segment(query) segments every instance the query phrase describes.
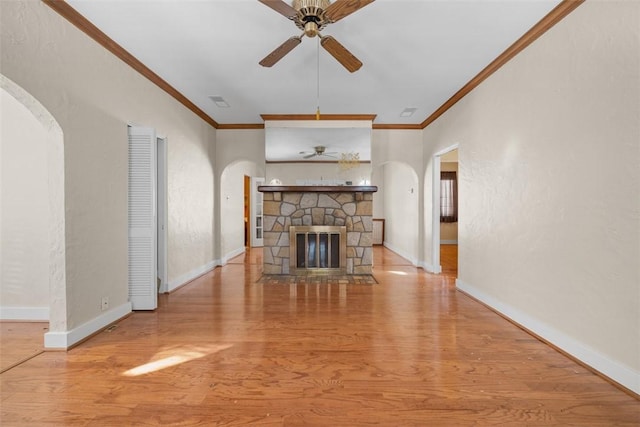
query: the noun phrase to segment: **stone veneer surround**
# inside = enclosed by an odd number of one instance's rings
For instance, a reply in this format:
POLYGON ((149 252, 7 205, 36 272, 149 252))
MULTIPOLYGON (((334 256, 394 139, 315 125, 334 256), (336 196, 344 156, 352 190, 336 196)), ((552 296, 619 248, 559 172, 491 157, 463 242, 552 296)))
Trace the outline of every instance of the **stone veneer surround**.
POLYGON ((372 208, 373 192, 377 191, 377 187, 362 186, 350 187, 289 187, 263 186, 258 189, 264 193, 263 214, 264 240, 263 273, 268 275, 281 274, 290 274, 289 226, 294 225, 325 225, 346 226, 347 234, 345 270, 347 274, 371 274, 373 261, 372 246, 373 229, 372 208))

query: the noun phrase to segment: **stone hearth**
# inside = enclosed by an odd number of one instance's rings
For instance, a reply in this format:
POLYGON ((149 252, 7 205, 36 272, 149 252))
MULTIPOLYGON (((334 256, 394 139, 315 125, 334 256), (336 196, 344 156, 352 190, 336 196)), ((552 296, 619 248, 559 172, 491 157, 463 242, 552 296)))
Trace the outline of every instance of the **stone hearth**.
POLYGON ((290 275, 290 241, 289 230, 290 226, 302 226, 325 225, 346 227, 346 264, 343 271, 350 275, 367 275, 372 273, 373 258, 372 253, 372 236, 373 232, 372 209, 373 192, 378 191, 376 186, 261 186, 258 190, 264 193, 263 215, 264 239, 263 274, 270 275, 290 275))

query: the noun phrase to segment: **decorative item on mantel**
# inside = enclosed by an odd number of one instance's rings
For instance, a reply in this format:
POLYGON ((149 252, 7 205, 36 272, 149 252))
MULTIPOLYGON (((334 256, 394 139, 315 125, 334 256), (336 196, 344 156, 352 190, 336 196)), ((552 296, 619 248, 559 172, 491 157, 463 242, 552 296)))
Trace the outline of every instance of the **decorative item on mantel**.
POLYGON ((359 153, 347 152, 349 153, 341 153, 341 157, 338 161, 339 167, 342 171, 345 171, 353 168, 357 168, 360 164, 359 153))

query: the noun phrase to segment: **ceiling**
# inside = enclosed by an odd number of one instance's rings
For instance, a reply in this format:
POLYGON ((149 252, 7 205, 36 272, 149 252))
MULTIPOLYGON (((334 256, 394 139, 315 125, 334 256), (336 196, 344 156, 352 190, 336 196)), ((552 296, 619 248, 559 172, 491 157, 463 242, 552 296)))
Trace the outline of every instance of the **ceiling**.
POLYGON ((264 124, 263 115, 315 114, 319 87, 319 104, 322 115, 375 115, 374 124, 406 126, 420 124, 557 5, 560 0, 378 0, 322 30, 322 35, 332 35, 365 64, 357 71, 351 74, 318 45, 318 38, 303 38, 302 43, 271 68, 261 67, 258 62, 288 38, 301 33, 293 22, 256 0, 66 0, 69 4, 113 40, 163 79, 221 126, 264 124), (229 106, 221 107, 211 100, 212 95, 222 97, 229 106), (409 117, 400 117, 405 108, 415 108, 415 113, 409 117))

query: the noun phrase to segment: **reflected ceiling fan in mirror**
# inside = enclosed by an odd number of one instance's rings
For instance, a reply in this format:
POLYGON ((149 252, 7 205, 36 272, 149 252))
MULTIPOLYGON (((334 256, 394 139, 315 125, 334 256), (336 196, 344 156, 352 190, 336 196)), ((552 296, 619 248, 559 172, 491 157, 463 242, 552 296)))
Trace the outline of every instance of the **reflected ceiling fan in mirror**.
POLYGON ((374 1, 375 0, 336 0, 332 3, 328 0, 293 0, 292 6, 281 0, 258 0, 294 22, 303 32, 300 36, 294 36, 290 38, 259 62, 261 66, 271 67, 301 43, 303 36, 313 37, 318 36, 322 47, 328 52, 350 72, 355 72, 362 66, 362 62, 357 58, 333 37, 321 35, 320 31, 327 25, 338 21, 374 1))
POLYGON ((314 148, 314 152, 311 153, 307 152, 301 152, 298 154, 304 155, 302 159, 310 159, 316 157, 322 157, 336 158, 338 157, 334 156, 338 154, 338 152, 326 152, 326 147, 324 146, 315 146, 314 148))

